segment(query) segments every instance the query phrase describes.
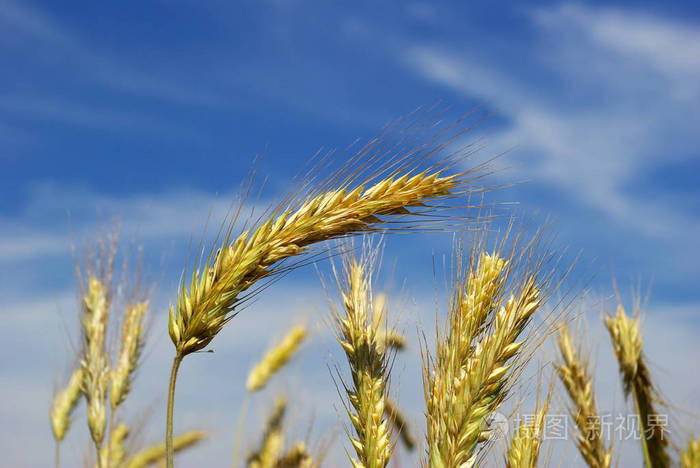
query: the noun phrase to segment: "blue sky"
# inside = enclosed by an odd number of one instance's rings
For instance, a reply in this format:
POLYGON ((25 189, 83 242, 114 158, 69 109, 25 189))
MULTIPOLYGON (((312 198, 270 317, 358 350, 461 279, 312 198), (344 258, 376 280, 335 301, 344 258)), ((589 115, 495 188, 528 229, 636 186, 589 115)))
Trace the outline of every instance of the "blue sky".
MULTIPOLYGON (((520 212, 552 215, 559 245, 582 254, 595 273, 589 288, 599 296, 609 297, 613 273, 623 289, 640 281, 652 287, 646 327, 648 351, 676 403, 698 413, 700 378, 681 372, 682 356, 699 358, 700 256, 696 238, 700 237, 700 12, 692 2, 569 3, 477 2, 353 2, 347 5, 296 1, 230 2, 49 2, 0 0, 0 292, 5 300, 0 341, 8 348, 0 374, 4 404, 0 411, 17 429, 0 437, 0 447, 34 447, 17 453, 12 466, 46 466, 52 455, 46 411, 53 383, 67 366, 66 329, 75 332, 70 242, 93 238, 100 224, 118 215, 126 243, 145 245, 148 269, 156 273, 155 320, 149 363, 136 388, 146 406, 165 394, 159 380, 172 352, 162 319, 183 265, 189 238, 200 234, 210 207, 220 220, 255 154, 265 153, 257 172, 270 179, 263 197, 269 197, 320 148, 343 148, 357 138, 370 138, 382 125, 419 107, 444 101, 454 118, 478 105, 494 114, 465 140, 483 139, 482 158, 508 151, 497 163, 501 182, 528 181, 492 194, 492 200, 518 202, 520 212)), ((279 333, 301 316, 316 324, 326 311, 315 271, 309 268, 279 282, 275 295, 252 306, 216 342, 217 353, 183 369, 181 424, 201 424, 221 433, 198 455, 228 465, 229 431, 242 394, 239 376, 279 333), (202 380, 211 391, 204 405, 193 393, 202 380), (260 317, 269 317, 270 329, 259 330, 260 317)), ((397 265, 393 283, 404 284, 414 311, 404 313, 407 331, 426 316, 420 306, 433 302, 432 255, 449 253, 450 235, 420 236, 425 252, 408 254, 406 238, 390 238, 385 257, 397 265)), ((316 339, 286 378, 291 382, 328 379, 315 401, 336 399, 325 360, 334 345, 321 325, 316 339)), ((417 419, 422 411, 412 376, 400 390, 417 419)), ((86 440, 83 428, 76 429, 65 457, 79 456, 86 440)), ((339 426, 334 410, 318 407, 320 425, 339 426)), ((416 374, 416 360, 407 358, 403 373, 416 374)), ((153 437, 159 437, 160 411, 156 411, 153 437)), ((591 328, 597 327, 598 310, 590 310, 591 328)), ((615 367, 601 362, 601 372, 615 367)))

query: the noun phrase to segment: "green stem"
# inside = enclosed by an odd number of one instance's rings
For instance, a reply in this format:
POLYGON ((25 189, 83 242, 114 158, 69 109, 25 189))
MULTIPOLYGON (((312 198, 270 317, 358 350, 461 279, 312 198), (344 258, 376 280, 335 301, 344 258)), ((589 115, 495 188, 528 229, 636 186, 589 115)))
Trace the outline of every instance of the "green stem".
POLYGON ((55 446, 55 468, 59 468, 60 464, 60 443, 57 439, 55 446))
POLYGON ((646 436, 645 425, 642 419, 638 398, 638 394, 636 386, 633 385, 632 393, 636 412, 638 416, 638 421, 641 438, 644 457, 647 468, 653 468, 650 457, 647 442, 646 436))
POLYGON ((173 415, 174 397, 176 381, 178 370, 183 357, 178 350, 174 358, 170 377, 168 397, 167 415, 166 424, 166 468, 174 468, 173 457, 174 453, 173 444, 173 415))

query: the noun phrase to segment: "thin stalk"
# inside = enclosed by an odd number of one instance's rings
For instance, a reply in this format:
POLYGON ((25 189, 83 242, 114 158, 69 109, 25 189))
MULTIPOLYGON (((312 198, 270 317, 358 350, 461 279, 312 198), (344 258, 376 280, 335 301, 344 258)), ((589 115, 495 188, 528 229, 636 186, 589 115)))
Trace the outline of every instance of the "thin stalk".
POLYGON ((234 437, 234 443, 233 454, 232 467, 235 468, 238 464, 239 456, 241 447, 246 418, 250 400, 250 393, 246 393, 242 406, 240 410, 238 420, 234 437))
POLYGON ((173 415, 174 397, 176 381, 178 370, 183 357, 182 353, 178 352, 174 358, 170 378, 168 396, 166 427, 166 468, 174 468, 173 459, 174 452, 173 445, 173 415))
POLYGON ((60 466, 60 442, 58 441, 56 441, 55 448, 55 468, 59 468, 60 466))
POLYGON ((641 438, 643 451, 645 462, 647 468, 653 468, 651 461, 647 444, 645 426, 642 419, 636 386, 633 386, 632 391, 635 408, 638 418, 638 422, 641 438))

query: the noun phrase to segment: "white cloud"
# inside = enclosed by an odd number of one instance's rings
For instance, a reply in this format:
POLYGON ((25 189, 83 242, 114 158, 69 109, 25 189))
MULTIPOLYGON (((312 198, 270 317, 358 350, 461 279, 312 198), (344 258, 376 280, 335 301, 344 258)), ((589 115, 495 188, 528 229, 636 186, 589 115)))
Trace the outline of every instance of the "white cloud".
POLYGON ((420 44, 406 49, 402 60, 426 78, 470 97, 483 99, 495 106, 511 121, 498 138, 505 148, 519 147, 515 154, 526 152, 533 160, 520 169, 527 177, 557 185, 580 203, 594 207, 620 224, 632 226, 650 236, 667 237, 677 234, 675 227, 679 221, 698 227, 698 222, 676 211, 674 205, 628 193, 628 187, 643 177, 652 165, 667 164, 687 157, 683 151, 700 143, 692 122, 697 122, 700 95, 693 90, 700 89, 700 74, 695 66, 698 54, 686 64, 683 57, 693 55, 698 48, 698 28, 630 13, 618 14, 571 5, 551 10, 539 10, 533 15, 540 28, 540 51, 524 63, 541 68, 542 77, 537 81, 524 80, 506 64, 485 61, 440 44, 420 44), (666 86, 656 78, 658 61, 674 60, 674 67, 661 66, 667 79, 673 79, 675 87, 666 86), (647 26, 653 37, 663 36, 663 47, 657 49, 648 48, 642 32, 647 26), (683 88, 683 99, 669 99, 669 94, 683 88), (610 31, 617 31, 626 38, 622 47, 610 31), (675 50, 678 58, 663 58, 664 49, 675 50), (553 87, 552 93, 542 93, 542 87, 553 87))

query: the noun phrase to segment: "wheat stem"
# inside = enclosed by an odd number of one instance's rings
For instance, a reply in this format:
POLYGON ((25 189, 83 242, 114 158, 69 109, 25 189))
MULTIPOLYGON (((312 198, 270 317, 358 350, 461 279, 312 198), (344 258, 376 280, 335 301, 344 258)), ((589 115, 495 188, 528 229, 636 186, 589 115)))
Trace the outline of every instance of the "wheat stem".
POLYGON ((167 413, 166 420, 166 468, 173 468, 174 464, 173 463, 174 452, 173 447, 173 413, 175 388, 178 370, 183 357, 179 352, 174 358, 170 376, 168 395, 167 413))

